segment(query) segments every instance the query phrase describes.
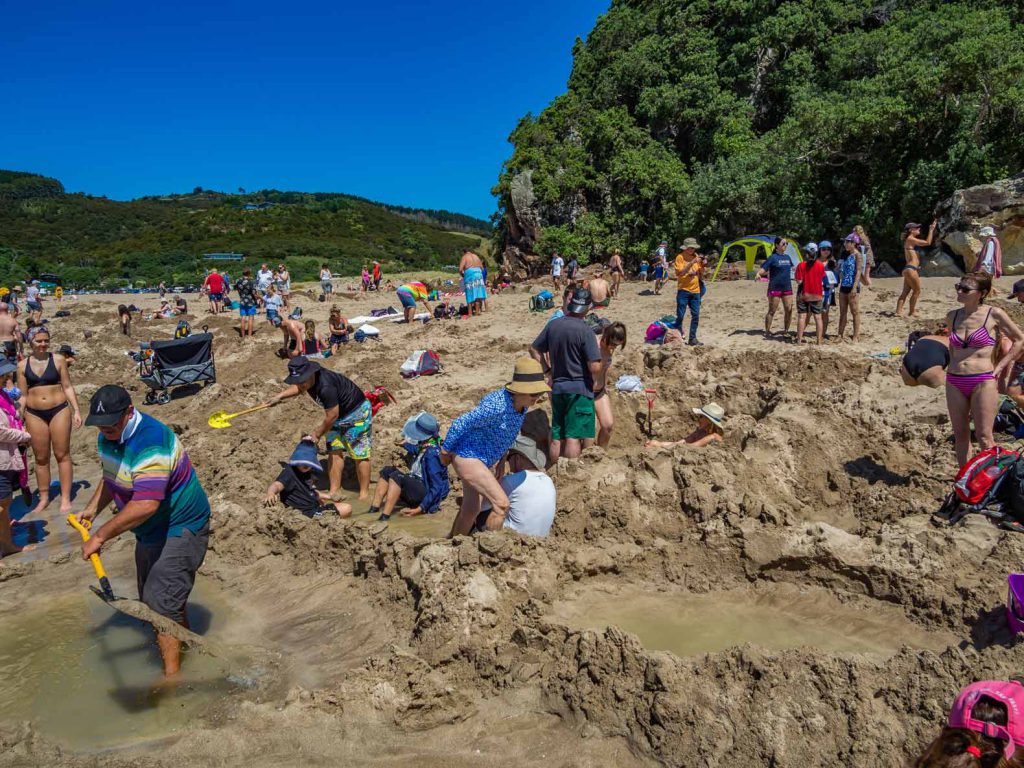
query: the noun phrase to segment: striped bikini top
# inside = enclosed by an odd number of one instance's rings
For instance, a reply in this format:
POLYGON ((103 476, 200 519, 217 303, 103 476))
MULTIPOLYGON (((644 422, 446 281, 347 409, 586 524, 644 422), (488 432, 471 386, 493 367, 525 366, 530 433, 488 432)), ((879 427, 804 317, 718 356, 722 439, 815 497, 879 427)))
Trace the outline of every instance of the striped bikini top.
POLYGON ((991 335, 988 330, 987 325, 991 315, 991 310, 990 308, 986 318, 980 327, 970 334, 964 339, 955 331, 959 309, 954 316, 953 329, 949 336, 950 346, 962 349, 969 348, 978 348, 991 347, 996 345, 996 341, 991 335))

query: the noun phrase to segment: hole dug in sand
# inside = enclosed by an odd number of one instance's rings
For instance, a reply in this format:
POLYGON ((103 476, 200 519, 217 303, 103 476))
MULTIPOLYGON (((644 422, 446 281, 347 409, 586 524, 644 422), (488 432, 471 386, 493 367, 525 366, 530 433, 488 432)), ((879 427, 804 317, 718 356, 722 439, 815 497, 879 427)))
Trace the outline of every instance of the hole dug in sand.
POLYGON ((862 597, 845 603, 823 588, 765 583, 757 587, 699 594, 658 590, 650 585, 605 586, 599 589, 592 584, 555 603, 548 619, 575 629, 603 630, 611 624, 637 636, 648 650, 668 651, 682 657, 713 653, 749 643, 774 651, 808 647, 834 655, 867 654, 888 658, 904 645, 920 649, 941 650, 957 642, 957 638, 948 632, 926 630, 907 619, 897 607, 862 597))

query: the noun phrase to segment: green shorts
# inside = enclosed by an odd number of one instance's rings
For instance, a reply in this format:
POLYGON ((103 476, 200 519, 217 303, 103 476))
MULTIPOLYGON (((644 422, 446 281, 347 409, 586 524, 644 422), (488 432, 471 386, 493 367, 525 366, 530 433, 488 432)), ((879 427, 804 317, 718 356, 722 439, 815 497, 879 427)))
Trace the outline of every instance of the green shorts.
POLYGON ((551 436, 553 440, 574 439, 587 439, 595 437, 595 412, 593 399, 582 394, 552 394, 551 398, 552 406, 552 415, 551 436))

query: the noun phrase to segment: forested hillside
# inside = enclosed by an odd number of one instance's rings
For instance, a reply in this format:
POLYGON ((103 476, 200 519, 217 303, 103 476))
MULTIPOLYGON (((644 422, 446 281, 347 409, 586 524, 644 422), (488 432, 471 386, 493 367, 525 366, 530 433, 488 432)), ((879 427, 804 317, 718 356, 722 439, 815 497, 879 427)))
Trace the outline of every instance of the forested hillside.
MULTIPOLYGON (((30 174, 0 170, 0 284, 45 272, 59 273, 67 285, 92 286, 161 281, 182 283, 198 281, 204 267, 202 253, 230 251, 243 252, 249 265, 286 260, 296 279, 315 279, 321 263, 327 262, 336 273, 357 274, 364 263, 377 258, 388 271, 404 268, 435 268, 457 262, 468 235, 446 231, 453 227, 478 234, 487 234, 486 222, 442 211, 392 210, 381 204, 341 194, 265 191, 231 194, 195 189, 191 194, 141 198, 127 203, 78 194, 65 194, 61 182, 30 174), (268 206, 246 211, 245 206, 268 206)), ((229 269, 241 271, 236 262, 229 269)))
POLYGON ((864 223, 884 255, 898 251, 897 230, 908 219, 928 219, 936 203, 956 189, 1008 176, 1024 168, 1024 5, 986 0, 934 2, 899 0, 615 0, 585 41, 577 42, 568 90, 537 116, 525 116, 509 139, 515 147, 495 188, 502 213, 497 243, 513 256, 556 249, 587 259, 619 246, 634 255, 650 250, 660 237, 698 236, 711 246, 751 232, 781 232, 804 240, 844 234, 853 223, 864 223))

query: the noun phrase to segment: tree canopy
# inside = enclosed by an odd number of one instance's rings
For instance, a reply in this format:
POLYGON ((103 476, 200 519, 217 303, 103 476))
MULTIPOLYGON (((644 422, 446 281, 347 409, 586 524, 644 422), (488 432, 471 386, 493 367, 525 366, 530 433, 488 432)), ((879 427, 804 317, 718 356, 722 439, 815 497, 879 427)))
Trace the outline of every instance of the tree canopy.
POLYGON ((809 240, 842 235, 854 224, 864 224, 882 256, 898 252, 897 234, 904 220, 927 220, 936 203, 957 189, 1005 177, 1024 169, 1024 31, 1022 6, 986 0, 935 2, 907 0, 615 0, 586 39, 576 43, 568 90, 537 116, 525 115, 509 138, 514 147, 494 190, 499 199, 498 247, 510 245, 511 181, 529 171, 541 233, 535 249, 544 254, 556 249, 587 261, 619 246, 633 255, 648 251, 663 236, 673 243, 690 234, 719 245, 738 235, 768 231, 809 240))

